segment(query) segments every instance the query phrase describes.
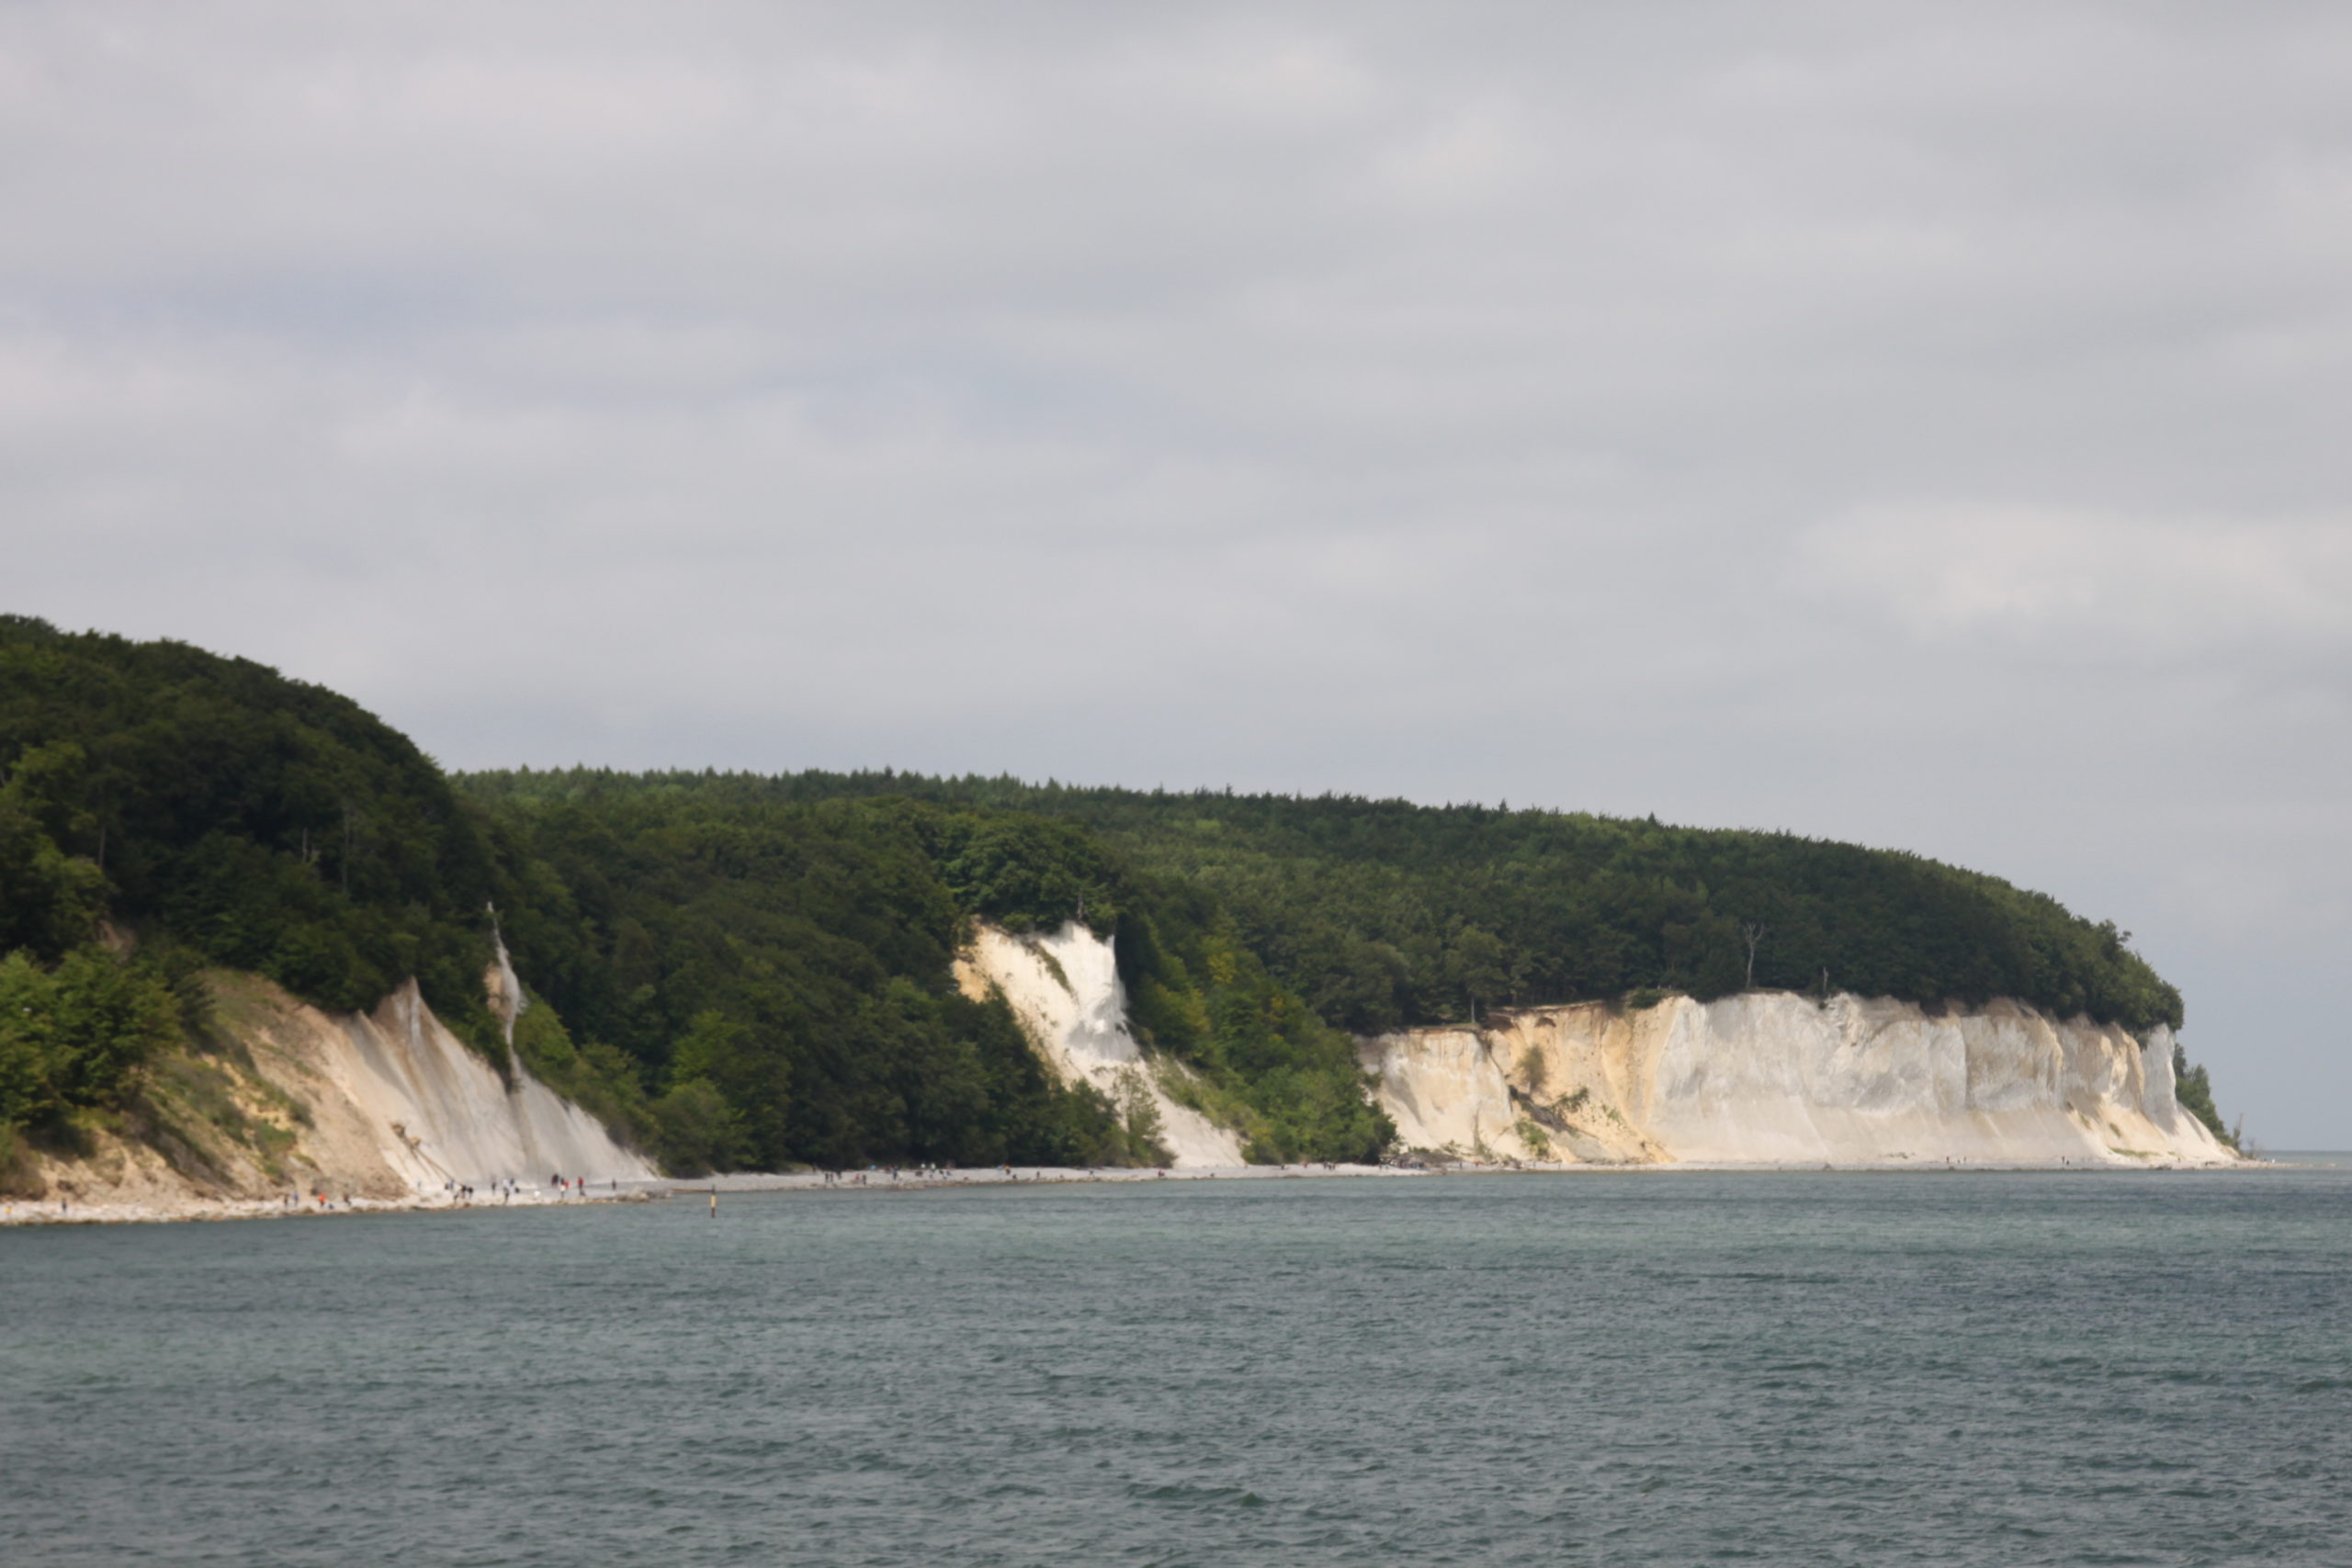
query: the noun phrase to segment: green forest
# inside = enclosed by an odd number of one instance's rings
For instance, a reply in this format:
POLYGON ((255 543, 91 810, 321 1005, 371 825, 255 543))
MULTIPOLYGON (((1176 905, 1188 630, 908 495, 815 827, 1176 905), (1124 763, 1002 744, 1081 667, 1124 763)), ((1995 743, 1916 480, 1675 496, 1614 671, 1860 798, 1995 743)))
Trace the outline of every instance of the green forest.
POLYGON ((327 1010, 367 1010, 412 976, 440 1017, 503 1072, 514 1068, 481 984, 497 933, 533 993, 512 1051, 674 1172, 879 1161, 1149 1163, 1161 1158, 1147 1117, 1046 1074, 1006 1006, 958 994, 950 964, 977 919, 1028 931, 1078 919, 1114 942, 1136 1030, 1150 1049, 1189 1066, 1185 1092, 1267 1160, 1374 1157, 1391 1134, 1364 1095, 1351 1035, 1537 1002, 1826 987, 1940 1003, 2006 996, 2139 1029, 2181 1020, 2181 1002, 2112 925, 2086 922, 2045 897, 1916 856, 1774 834, 1693 829, 1576 814, 1351 799, 1176 794, 895 774, 527 772, 447 776, 409 739, 346 698, 243 660, 0 616, 0 1145, 136 1110, 146 1062, 176 1046, 205 1049, 208 970, 253 972, 327 1010))
POLYGON ((2138 1030, 2183 1021, 2180 996, 2128 947, 2128 933, 2075 917, 2051 897, 1911 854, 1770 833, 1677 828, 1645 819, 1328 796, 1313 798, 1029 785, 1009 779, 934 780, 906 774, 623 774, 582 771, 471 774, 460 784, 484 801, 662 799, 740 807, 894 798, 1043 816, 1083 829, 1140 878, 1191 888, 1229 915, 1238 939, 1324 1019, 1355 1032, 1465 1019, 1475 1007, 1609 998, 1652 990, 1713 998, 1749 987, 1814 992, 1823 987, 1928 1002, 2017 998, 2064 1017, 2083 1014, 2138 1030), (1757 931, 1752 980, 1744 927, 1757 931))
POLYGON ((1160 1049, 1192 1066, 1210 1106, 1265 1159, 1373 1157, 1387 1130, 1362 1095, 1351 1041, 1276 985, 1209 905, 1134 879, 1093 836, 1039 816, 891 797, 803 802, 725 802, 677 792, 589 791, 581 795, 479 795, 518 867, 504 932, 519 966, 576 1037, 598 1042, 605 1082, 669 1087, 650 1107, 655 1126, 674 1126, 678 1086, 709 1086, 728 1111, 723 1138, 705 1150, 665 1145, 674 1163, 845 1165, 886 1157, 1074 1164, 1158 1161, 1147 1130, 1090 1090, 1064 1091, 1047 1080, 1002 1002, 971 1003, 953 988, 950 961, 976 918, 1020 931, 1077 917, 1117 942, 1138 1017, 1160 1049))

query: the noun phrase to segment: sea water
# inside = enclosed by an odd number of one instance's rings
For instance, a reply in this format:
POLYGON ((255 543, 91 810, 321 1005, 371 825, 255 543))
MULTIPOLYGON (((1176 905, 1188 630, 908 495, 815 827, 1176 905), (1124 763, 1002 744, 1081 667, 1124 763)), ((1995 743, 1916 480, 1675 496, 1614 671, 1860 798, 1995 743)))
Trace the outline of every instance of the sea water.
POLYGON ((2327 1164, 2235 1173, 1675 1173, 823 1191, 616 1206, 0 1232, 0 1560, 11 1564, 2352 1564, 2352 1169, 2327 1164))

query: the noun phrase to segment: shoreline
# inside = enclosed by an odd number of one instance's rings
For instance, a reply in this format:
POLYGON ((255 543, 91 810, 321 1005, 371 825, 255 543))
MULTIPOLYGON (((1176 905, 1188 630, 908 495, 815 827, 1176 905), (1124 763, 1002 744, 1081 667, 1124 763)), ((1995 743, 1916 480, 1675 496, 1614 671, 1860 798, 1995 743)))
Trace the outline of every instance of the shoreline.
POLYGON ((184 1201, 107 1202, 27 1199, 0 1201, 0 1228, 66 1225, 158 1224, 339 1217, 370 1214, 474 1212, 674 1201, 731 1194, 927 1191, 969 1188, 1186 1182, 1516 1177, 1827 1172, 1851 1174, 2125 1174, 2136 1172, 2237 1172, 2291 1168, 2301 1162, 2249 1157, 2224 1165, 2184 1161, 2079 1165, 2036 1162, 1896 1161, 1853 1163, 1671 1161, 1652 1163, 1455 1163, 1410 1167, 1353 1164, 1189 1168, 1066 1168, 1038 1167, 844 1171, 835 1176, 818 1170, 628 1181, 578 1194, 520 1187, 514 1195, 462 1199, 439 1191, 395 1198, 348 1197, 333 1202, 189 1198, 184 1201))
POLYGON ((467 1199, 442 1192, 419 1192, 397 1198, 346 1196, 323 1204, 311 1200, 201 1198, 193 1196, 167 1201, 87 1201, 52 1198, 0 1200, 0 1228, 17 1226, 167 1223, 340 1217, 373 1213, 444 1213, 546 1208, 650 1201, 661 1194, 650 1190, 668 1183, 639 1181, 612 1190, 577 1194, 554 1192, 542 1188, 519 1189, 513 1197, 487 1196, 467 1199))

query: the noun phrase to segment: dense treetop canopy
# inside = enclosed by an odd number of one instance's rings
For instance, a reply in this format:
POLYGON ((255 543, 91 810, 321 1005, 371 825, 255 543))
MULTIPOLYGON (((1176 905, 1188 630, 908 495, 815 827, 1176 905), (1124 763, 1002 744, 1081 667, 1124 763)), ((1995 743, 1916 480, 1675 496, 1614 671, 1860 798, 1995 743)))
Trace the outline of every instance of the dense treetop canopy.
POLYGON ((470 775, 463 785, 485 800, 660 798, 743 804, 896 797, 1036 814, 1081 828, 1141 879, 1185 886, 1228 912, 1245 943, 1330 1022, 1359 1032, 1462 1019, 1474 1005, 1555 1002, 1664 990, 1711 998, 1750 986, 1804 991, 1829 988, 1936 1004, 2014 997, 2065 1017, 2082 1014, 2137 1030, 2182 1021, 2180 996, 2128 947, 2128 933, 2075 917, 2051 897, 1912 854, 1768 832, 1690 829, 1581 814, 1365 800, 1086 788, 988 778, 933 779, 900 773, 628 774, 576 770, 470 775))
POLYGON ((500 879, 486 814, 457 795, 433 762, 404 737, 345 697, 246 660, 218 657, 181 644, 60 633, 38 621, 0 616, 0 945, 52 958, 86 933, 78 923, 102 908, 119 925, 164 931, 220 964, 266 974, 322 1006, 370 1008, 404 977, 418 976, 434 1004, 459 1022, 481 1021, 479 939, 500 879), (80 886, 29 868, 47 855, 74 864, 80 886))

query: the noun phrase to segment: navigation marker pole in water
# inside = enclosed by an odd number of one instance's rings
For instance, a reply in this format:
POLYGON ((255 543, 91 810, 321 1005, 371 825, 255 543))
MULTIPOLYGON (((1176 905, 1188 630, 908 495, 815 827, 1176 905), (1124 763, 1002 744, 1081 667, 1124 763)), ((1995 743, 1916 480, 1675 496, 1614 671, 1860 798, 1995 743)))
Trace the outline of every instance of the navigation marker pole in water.
POLYGON ((712 1220, 716 1220, 717 1207, 717 1191, 715 1186, 709 1190, 709 1216, 712 1220))

